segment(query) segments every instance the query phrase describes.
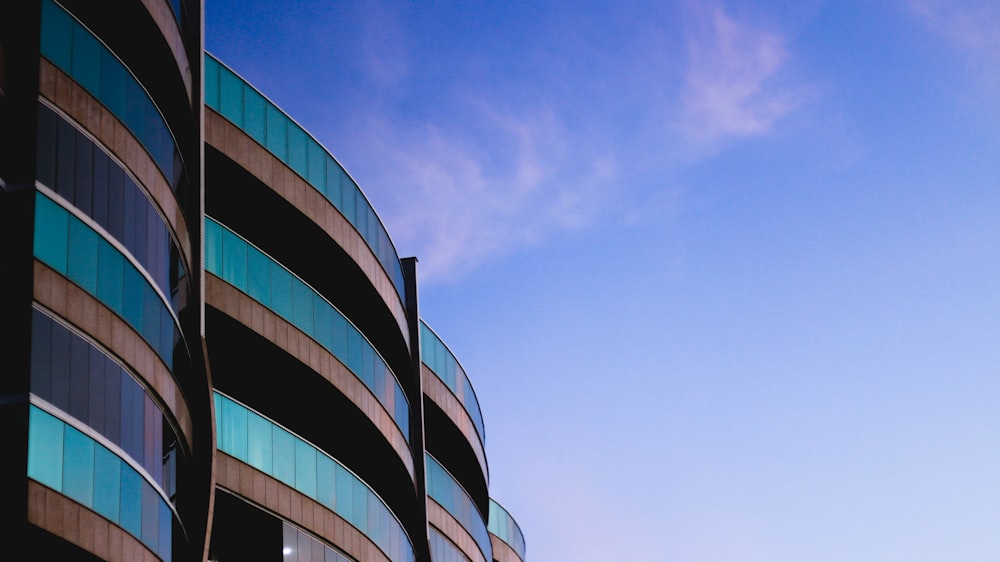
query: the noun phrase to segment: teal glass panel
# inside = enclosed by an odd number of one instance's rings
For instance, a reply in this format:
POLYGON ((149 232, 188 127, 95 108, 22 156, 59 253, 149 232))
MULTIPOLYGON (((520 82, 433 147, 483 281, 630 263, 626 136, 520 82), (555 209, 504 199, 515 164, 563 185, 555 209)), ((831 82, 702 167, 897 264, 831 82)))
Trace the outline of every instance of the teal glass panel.
POLYGON ((367 501, 369 494, 367 487, 359 481, 356 478, 352 484, 352 503, 353 505, 352 516, 347 520, 364 533, 368 535, 368 505, 367 501))
POLYGON ((69 224, 69 256, 67 276, 89 293, 95 295, 97 294, 98 234, 75 217, 71 217, 69 224))
POLYGON ((357 197, 357 209, 356 222, 354 222, 355 227, 361 236, 367 240, 368 221, 370 213, 368 212, 367 205, 362 197, 357 197))
POLYGON ((340 516, 346 520, 350 521, 354 519, 354 511, 353 490, 356 479, 351 473, 341 466, 337 465, 336 469, 335 482, 337 511, 340 516))
POLYGON ((29 412, 28 461, 28 476, 45 485, 57 491, 62 491, 63 471, 63 458, 64 426, 63 422, 32 405, 29 412))
POLYGON ((449 388, 458 396, 457 387, 455 363, 451 361, 446 361, 444 365, 445 369, 443 374, 444 380, 449 388))
POLYGON ((347 365, 358 377, 363 379, 362 369, 363 353, 362 349, 363 345, 363 339, 359 332, 352 326, 348 324, 347 329, 347 345, 348 349, 347 360, 347 365))
POLYGON ((72 75, 77 82, 96 97, 100 97, 101 52, 103 48, 93 36, 77 26, 73 31, 72 46, 72 75))
POLYGON ((395 411, 394 418, 399 424, 405 438, 409 441, 409 433, 408 402, 400 386, 397 383, 394 387, 394 409, 395 411))
POLYGON ((292 434, 280 427, 274 426, 272 430, 274 444, 273 449, 274 459, 272 476, 294 488, 296 475, 295 464, 295 439, 292 434))
POLYGON ((221 224, 207 219, 206 224, 207 267, 209 271, 221 268, 223 279, 245 291, 258 301, 323 345, 364 382, 387 411, 394 416, 404 435, 408 434, 408 404, 402 401, 393 403, 393 387, 399 387, 395 377, 362 334, 354 327, 331 305, 300 279, 221 224), (219 259, 218 237, 223 239, 221 257, 219 259), (240 277, 248 278, 241 286, 240 277))
MULTIPOLYGON (((373 390, 382 403, 388 406, 391 403, 386 399, 391 395, 386 386, 392 379, 392 375, 388 371, 382 359, 376 355, 373 359, 373 373, 374 385, 373 390)), ((391 408, 388 412, 392 413, 391 408)))
POLYGON ((220 67, 220 74, 219 78, 220 90, 220 113, 229 120, 238 126, 242 128, 244 123, 243 114, 243 92, 244 86, 242 81, 230 71, 227 69, 220 67))
POLYGON ((340 209, 342 213, 353 226, 357 224, 356 200, 358 196, 357 192, 358 188, 349 177, 345 177, 343 182, 342 199, 342 205, 340 209))
POLYGON ((154 549, 162 560, 172 560, 172 526, 173 514, 169 506, 162 500, 158 502, 158 518, 159 522, 158 539, 158 544, 154 546, 154 549))
POLYGON ((313 323, 313 297, 315 294, 304 282, 294 277, 292 282, 293 300, 293 315, 292 322, 300 329, 307 334, 313 334, 314 330, 313 323))
POLYGON ((238 237, 226 231, 223 237, 223 260, 224 272, 223 277, 229 282, 244 292, 248 292, 247 269, 247 243, 238 237))
POLYGON ((98 272, 97 297, 115 311, 122 310, 122 303, 125 259, 111 244, 102 239, 98 245, 98 272))
MULTIPOLYGON (((370 389, 374 392, 376 388, 374 365, 374 351, 370 345, 366 345, 367 342, 359 342, 359 346, 361 353, 361 359, 359 364, 359 368, 356 372, 370 389)), ((384 403, 384 395, 375 395, 380 398, 384 403)))
POLYGON ((342 183, 344 174, 339 165, 332 161, 329 161, 326 170, 327 178, 325 184, 325 194, 327 198, 338 210, 342 208, 342 183))
POLYGON ((472 420, 481 441, 485 439, 485 433, 480 406, 468 376, 457 360, 432 330, 421 320, 420 325, 420 337, 421 359, 448 388, 455 394, 472 420))
POLYGON ((145 118, 145 110, 149 102, 143 89, 130 75, 123 85, 125 104, 124 112, 118 116, 130 130, 141 140, 144 138, 145 118))
POLYGON ((273 261, 270 268, 271 274, 271 301, 269 305, 277 314, 289 321, 292 321, 294 314, 292 298, 292 290, 293 278, 292 274, 273 261))
POLYGON ((275 107, 271 104, 267 104, 266 115, 267 137, 267 149, 282 161, 287 162, 288 155, 287 136, 288 119, 275 107))
POLYGON ((100 88, 102 101, 109 110, 116 115, 124 114, 126 106, 125 91, 125 84, 133 79, 116 58, 109 51, 102 49, 101 56, 101 84, 100 88))
POLYGON ((270 262, 272 261, 256 248, 248 246, 248 294, 253 298, 266 306, 270 306, 271 299, 270 292, 270 262))
POLYGON ((317 492, 316 449, 302 440, 295 439, 295 488, 309 497, 315 499, 317 498, 317 492))
POLYGON ((495 535, 509 545, 519 555, 522 560, 526 560, 526 549, 523 535, 518 525, 511 515, 501 506, 496 501, 491 498, 489 508, 488 526, 489 532, 495 535))
POLYGON ((335 480, 336 476, 336 463, 325 455, 319 454, 316 462, 317 470, 317 490, 316 499, 322 504, 333 511, 337 511, 335 480))
POLYGON ((272 423, 255 413, 248 411, 248 448, 247 463, 268 474, 273 471, 273 448, 272 423))
POLYGON ((265 111, 266 101, 260 94, 253 89, 245 86, 243 91, 244 99, 244 130, 256 141, 263 146, 266 146, 266 115, 265 111))
POLYGON ((349 340, 347 334, 350 329, 347 321, 340 313, 334 313, 332 320, 331 329, 334 342, 333 353, 347 366, 349 340))
POLYGON ((308 150, 308 173, 307 180, 322 193, 326 193, 325 183, 326 177, 326 166, 328 157, 324 149, 315 141, 310 139, 307 146, 308 150))
POLYGON ((54 269, 66 275, 68 258, 69 213, 44 195, 38 194, 36 198, 35 216, 34 255, 54 269))
POLYGON ((312 298, 314 315, 314 338, 324 347, 333 353, 334 347, 333 316, 336 314, 331 306, 318 295, 314 293, 312 298))
POLYGON ((69 15, 49 1, 43 1, 41 5, 41 54, 46 57, 56 65, 68 73, 71 67, 72 51, 72 35, 73 21, 69 15))
POLYGON ((219 224, 212 220, 206 218, 205 222, 206 268, 209 272, 221 277, 223 272, 222 261, 222 249, 223 229, 219 224))
POLYGON ((64 463, 62 492, 76 501, 88 507, 93 506, 94 462, 94 441, 76 429, 67 425, 64 434, 64 463))
POLYGON ((222 412, 223 422, 219 437, 220 443, 219 448, 239 459, 244 460, 248 459, 248 429, 247 410, 241 406, 229 400, 224 400, 222 404, 222 412))
POLYGON ((209 107, 217 111, 219 110, 219 91, 220 87, 219 80, 220 68, 221 64, 211 57, 204 57, 205 93, 204 91, 205 100, 205 104, 209 107))
MULTIPOLYGON (((165 308, 161 306, 160 311, 160 340, 154 344, 156 346, 161 357, 168 358, 172 357, 174 350, 174 342, 179 339, 179 331, 175 328, 174 319, 165 308)), ((171 360, 167 359, 168 363, 171 360)))
POLYGON ((374 494, 368 494, 368 528, 369 536, 374 537, 377 545, 387 545, 389 541, 389 522, 387 519, 388 515, 384 507, 374 494))
POLYGON ((143 480, 142 487, 142 527, 140 540, 148 546, 154 546, 158 545, 159 539, 158 535, 159 523, 158 519, 160 498, 154 488, 147 482, 143 480))
POLYGON ((307 161, 307 146, 308 138, 305 132, 293 123, 289 123, 288 130, 288 158, 287 162, 290 167, 301 176, 305 178, 308 176, 307 161))
POLYGON ((474 539, 487 560, 491 559, 492 549, 485 521, 472 500, 458 482, 429 454, 425 454, 428 486, 428 495, 448 511, 470 534, 474 539))
POLYGON ((121 476, 120 513, 119 525, 135 537, 140 537, 142 528, 142 487, 143 481, 140 475, 122 460, 121 476))
POLYGON ((126 321, 138 331, 143 325, 144 301, 144 290, 146 287, 146 281, 131 264, 127 264, 124 268, 123 283, 123 307, 121 311, 115 311, 121 314, 126 321))
MULTIPOLYGON (((251 442, 258 436, 265 436, 269 433, 273 443, 271 451, 271 468, 263 467, 262 471, 287 484, 331 509, 371 538, 374 543, 386 553, 392 552, 395 545, 399 545, 397 551, 405 554, 393 556, 393 560, 413 561, 412 546, 399 523, 385 504, 359 479, 334 460, 312 445, 269 420, 252 412, 241 404, 216 393, 214 399, 217 411, 223 411, 230 406, 242 409, 247 412, 252 433, 251 442)), ((219 434, 224 434, 228 417, 219 416, 219 434)), ((267 454, 262 448, 261 453, 255 453, 255 446, 251 445, 250 456, 267 454)), ((219 445, 221 451, 224 441, 220 436, 219 445)))
POLYGON ((112 521, 118 521, 119 515, 121 484, 121 468, 122 462, 118 457, 102 446, 97 446, 95 450, 94 491, 94 499, 93 506, 95 511, 112 521))

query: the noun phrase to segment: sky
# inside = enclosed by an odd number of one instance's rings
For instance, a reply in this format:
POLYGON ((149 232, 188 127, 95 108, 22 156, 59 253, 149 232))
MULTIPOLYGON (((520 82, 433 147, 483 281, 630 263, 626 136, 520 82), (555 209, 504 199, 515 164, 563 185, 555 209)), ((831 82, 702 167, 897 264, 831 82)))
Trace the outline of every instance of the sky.
POLYGON ((526 536, 528 561, 827 562, 995 562, 1000 559, 1000 79, 1000 4, 992 0, 823 0, 604 2, 438 2, 206 0, 206 47, 288 112, 337 157, 373 202, 401 256, 419 257, 421 315, 450 346, 473 381, 485 419, 491 495, 512 512, 526 536))

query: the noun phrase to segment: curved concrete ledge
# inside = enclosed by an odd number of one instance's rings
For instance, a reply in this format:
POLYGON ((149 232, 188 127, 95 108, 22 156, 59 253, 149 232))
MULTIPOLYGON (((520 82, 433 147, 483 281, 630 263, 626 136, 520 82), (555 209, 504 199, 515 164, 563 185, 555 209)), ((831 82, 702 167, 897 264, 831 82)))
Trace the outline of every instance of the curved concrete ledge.
POLYGON ((325 379, 351 401, 376 427, 397 454, 409 474, 411 482, 415 478, 413 462, 407 441, 392 417, 360 379, 322 346, 297 328, 232 285, 212 274, 205 272, 206 305, 214 307, 290 354, 325 379))
POLYGON ((271 511, 320 537, 357 560, 377 562, 391 562, 387 556, 366 536, 345 520, 322 505, 281 482, 218 450, 215 456, 215 469, 217 486, 253 502, 271 511))
POLYGON ((171 372, 145 340, 120 317, 98 300, 48 266, 36 260, 34 264, 34 282, 33 291, 35 301, 89 335, 110 351, 151 388, 160 402, 165 405, 166 413, 175 419, 175 425, 183 435, 189 452, 193 447, 193 434, 192 421, 187 402, 171 372))
POLYGON ((189 104, 194 105, 195 99, 192 88, 192 74, 190 64, 187 56, 179 26, 169 5, 167 0, 142 0, 143 4, 166 41, 172 53, 185 86, 185 90, 188 96, 189 104))
POLYGON ((197 271, 196 264, 192 263, 192 243, 182 210, 167 180, 145 149, 120 120, 71 78, 46 60, 42 59, 40 65, 39 87, 41 95, 78 124, 106 148, 131 172, 159 208, 177 241, 188 271, 197 271))
POLYGON ((483 446, 471 417, 458 399, 437 375, 422 363, 421 368, 422 385, 424 394, 439 406, 465 437, 476 456, 483 473, 484 481, 488 483, 488 467, 483 446))
POLYGON ((330 238, 342 248, 361 269, 377 292, 396 321, 407 346, 411 346, 405 308, 390 278, 375 255, 361 236, 333 204, 311 185, 240 129, 210 108, 205 107, 205 141, 262 182, 322 229, 330 238))
POLYGON ((485 559, 476 542, 469 532, 445 509, 432 499, 427 497, 427 509, 428 523, 433 526, 450 540, 473 562, 490 562, 485 559))
POLYGON ((33 480, 28 479, 28 509, 27 518, 30 523, 70 542, 104 560, 115 562, 159 562, 160 558, 129 533, 100 515, 63 495, 33 480))

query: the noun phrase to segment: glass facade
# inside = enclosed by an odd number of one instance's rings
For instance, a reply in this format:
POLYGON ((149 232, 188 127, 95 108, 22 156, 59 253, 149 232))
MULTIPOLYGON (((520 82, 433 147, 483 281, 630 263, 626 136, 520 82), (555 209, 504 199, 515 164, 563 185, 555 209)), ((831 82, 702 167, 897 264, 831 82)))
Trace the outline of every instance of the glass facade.
MULTIPOLYGON (((8 70, 0 133, 28 142, 10 144, 4 163, 11 256, 32 251, 9 270, 15 290, 5 299, 3 316, 22 354, 10 364, 7 408, 27 429, 8 428, 10 466, 19 467, 5 497, 38 490, 8 507, 40 559, 121 558, 243 560, 350 562, 382 552, 391 561, 467 562, 492 558, 491 531, 523 556, 524 540, 514 521, 497 504, 485 509, 488 491, 471 463, 486 461, 468 426, 473 425, 481 446, 486 436, 479 402, 465 370, 439 337, 410 313, 402 264, 387 231, 366 196, 342 166, 314 137, 225 65, 204 53, 203 0, 148 0, 117 3, 39 0, 34 11, 0 7, 11 41, 31 41, 30 45, 3 44, 8 70), (249 220, 298 219, 267 206, 272 196, 224 202, 213 189, 247 175, 226 151, 203 145, 205 112, 211 110, 229 122, 289 169, 279 170, 301 188, 304 180, 330 204, 306 189, 305 195, 344 228, 344 246, 356 263, 306 276, 310 284, 237 233, 205 215, 205 207, 223 206, 249 220), (245 372, 251 358, 231 357, 244 345, 278 345, 247 334, 215 311, 205 316, 203 297, 206 272, 243 306, 265 307, 322 346, 363 384, 349 378, 344 398, 306 372, 284 377, 293 360, 275 348, 254 355, 259 364, 245 372), (419 384, 420 361, 456 396, 472 423, 457 418, 475 452, 445 450, 453 435, 437 438, 438 417, 427 420, 427 442, 443 444, 435 459, 416 445, 425 431, 419 384), (315 423, 327 425, 305 431, 306 417, 272 401, 274 385, 299 383, 325 391, 309 401, 315 423), (215 480, 214 463, 222 459, 280 492, 258 503, 259 486, 246 496, 215 480), (474 477, 475 500, 447 469, 474 477), (232 396, 251 397, 246 405, 214 390, 215 381, 232 388, 232 396), (323 430, 325 451, 291 430, 307 435, 323 430), (446 519, 439 527, 427 526, 427 507, 446 519), (400 441, 376 401, 407 440, 399 463, 400 441), (347 408, 333 417, 353 422, 329 425, 329 408, 347 408), (352 312, 348 319, 327 297, 352 312), (380 296, 392 303, 387 317, 380 296), (219 377, 210 377, 209 355, 219 377), (300 499, 317 513, 297 508, 300 499)), ((281 340, 287 326, 281 321, 273 339, 281 340)), ((279 235, 272 243, 296 243, 279 235)))
POLYGON ((466 491, 440 463, 429 454, 425 454, 427 489, 428 496, 439 504, 455 518, 475 540, 486 560, 492 560, 492 547, 486 525, 482 515, 466 491))
POLYGON ((488 531, 494 535, 512 548, 522 560, 526 560, 526 547, 524 537, 519 527, 514 519, 502 506, 490 498, 488 531))
POLYGON ((430 551, 434 562, 472 562, 461 550, 435 528, 430 526, 429 533, 430 551))
POLYGON ((283 535, 283 562, 352 562, 352 559, 300 529, 284 522, 282 527, 283 535))
POLYGON ((31 392, 94 430, 137 462, 164 491, 167 496, 173 498, 176 491, 176 476, 179 462, 184 462, 177 435, 158 405, 131 374, 103 350, 38 309, 34 309, 32 321, 31 366, 31 392))
POLYGON ((29 414, 28 449, 28 477, 64 495, 110 520, 131 534, 164 560, 170 560, 172 551, 173 513, 169 505, 151 483, 143 478, 142 474, 104 445, 58 417, 32 404, 29 414))
POLYGON ((174 138, 161 113, 147 92, 121 60, 85 27, 53 0, 42 0, 41 54, 68 75, 98 100, 126 126, 145 148, 175 192, 179 193, 186 179, 181 157, 174 138))
POLYGON ((331 202, 354 227, 377 258, 393 283, 401 301, 405 302, 403 277, 398 255, 381 221, 360 189, 334 158, 309 134, 255 89, 214 58, 205 54, 205 103, 242 130, 281 161, 287 165, 331 202))
POLYGON ((381 499, 359 478, 329 455, 274 422, 226 396, 215 392, 215 402, 218 449, 286 484, 323 505, 347 521, 370 539, 394 562, 413 562, 415 556, 412 544, 401 524, 381 499))
POLYGON ((38 159, 36 164, 38 181, 53 190, 90 218, 123 245, 154 281, 164 295, 169 295, 171 306, 176 313, 186 304, 188 293, 188 278, 170 229, 154 204, 133 178, 99 145, 44 103, 40 103, 38 109, 38 159))
POLYGON ((205 226, 205 254, 206 270, 233 285, 304 332, 336 357, 361 380, 375 396, 397 424, 405 438, 409 441, 409 404, 396 377, 363 334, 335 307, 290 271, 220 223, 206 217, 205 226))
POLYGON ((173 349, 180 340, 180 332, 166 301, 134 264, 105 239, 81 220, 51 199, 39 192, 36 196, 35 211, 34 253, 35 257, 72 281, 120 316, 135 329, 156 352, 170 369, 173 365, 173 349))
POLYGON ((452 392, 463 406, 475 425, 481 444, 485 444, 485 430, 478 400, 470 380, 459 362, 435 332, 421 320, 420 329, 421 360, 452 392))

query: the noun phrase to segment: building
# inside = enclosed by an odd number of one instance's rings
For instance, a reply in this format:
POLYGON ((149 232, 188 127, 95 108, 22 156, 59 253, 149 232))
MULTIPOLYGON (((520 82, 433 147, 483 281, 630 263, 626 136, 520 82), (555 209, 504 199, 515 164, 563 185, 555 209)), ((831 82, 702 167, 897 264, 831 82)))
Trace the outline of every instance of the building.
POLYGON ((2 530, 12 558, 76 560, 474 561, 525 562, 524 536, 508 512, 490 498, 484 424, 469 377, 440 337, 419 318, 416 259, 400 259, 384 226, 358 185, 312 136, 233 71, 204 52, 200 0, 24 0, 0 3, 0 217, 4 271, 0 307, 5 365, 0 384, 2 530))

